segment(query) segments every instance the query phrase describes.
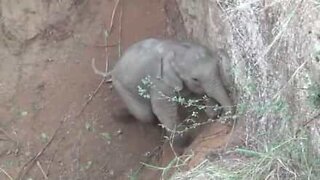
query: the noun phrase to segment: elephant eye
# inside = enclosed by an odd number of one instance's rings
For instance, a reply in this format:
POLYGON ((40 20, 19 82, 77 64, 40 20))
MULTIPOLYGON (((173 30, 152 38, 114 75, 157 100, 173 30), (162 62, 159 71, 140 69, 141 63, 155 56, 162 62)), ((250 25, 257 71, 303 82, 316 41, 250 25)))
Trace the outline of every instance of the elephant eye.
POLYGON ((192 80, 197 82, 200 81, 196 78, 192 78, 192 80))

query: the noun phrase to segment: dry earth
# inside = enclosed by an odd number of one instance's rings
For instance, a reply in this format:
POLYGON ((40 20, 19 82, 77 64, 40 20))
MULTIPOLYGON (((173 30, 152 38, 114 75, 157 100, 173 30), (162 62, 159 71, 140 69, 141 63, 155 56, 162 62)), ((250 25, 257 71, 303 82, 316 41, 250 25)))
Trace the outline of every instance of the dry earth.
MULTIPOLYGON (((99 91, 83 112, 79 114, 88 98, 98 86, 102 78, 94 74, 90 64, 92 57, 96 59, 99 68, 103 70, 106 57, 103 34, 110 22, 114 1, 92 0, 88 1, 72 1, 77 3, 72 5, 76 12, 68 18, 54 23, 39 34, 33 36, 22 45, 9 38, 10 34, 2 32, 1 36, 5 37, 11 41, 3 41, 0 45, 0 164, 0 179, 9 179, 19 177, 37 179, 44 179, 46 175, 50 179, 128 179, 128 177, 137 177, 137 179, 153 179, 161 173, 156 170, 139 169, 141 166, 140 162, 149 160, 145 155, 154 150, 157 146, 161 146, 161 129, 155 125, 138 123, 132 117, 115 115, 123 109, 123 105, 115 93, 110 88, 110 84, 103 84, 99 91), (45 150, 41 156, 29 167, 24 168, 28 161, 37 155, 41 150, 45 150), (53 136, 52 142, 48 144, 53 136)), ((172 37, 182 33, 183 29, 169 27, 169 23, 178 23, 175 5, 172 1, 142 0, 123 0, 119 7, 122 7, 122 23, 119 25, 119 9, 116 14, 114 28, 108 44, 117 44, 121 36, 121 51, 125 50, 132 43, 147 37, 172 37), (120 36, 119 27, 123 28, 120 36)), ((153 159, 154 164, 165 165, 173 156, 169 147, 164 147, 164 153, 153 159)), ((113 46, 109 48, 110 68, 118 58, 118 46, 113 46)), ((1 6, 4 6, 7 1, 3 1, 1 6)))

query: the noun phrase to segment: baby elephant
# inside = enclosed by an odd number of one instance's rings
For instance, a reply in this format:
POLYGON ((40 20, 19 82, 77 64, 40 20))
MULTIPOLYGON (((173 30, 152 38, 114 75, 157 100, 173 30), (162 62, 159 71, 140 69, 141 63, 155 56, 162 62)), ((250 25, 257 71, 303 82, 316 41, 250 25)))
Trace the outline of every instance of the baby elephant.
MULTIPOLYGON (((130 113, 137 119, 143 122, 152 122, 156 117, 164 126, 169 134, 177 127, 180 121, 178 114, 178 103, 173 99, 178 95, 191 96, 192 94, 201 95, 205 95, 209 98, 208 104, 212 103, 211 99, 218 102, 223 108, 224 112, 232 111, 232 103, 221 81, 218 66, 218 56, 210 52, 205 47, 185 42, 178 42, 169 40, 151 39, 147 39, 136 43, 130 47, 128 49, 117 63, 112 71, 108 75, 112 75, 112 82, 114 87, 127 107, 130 113)), ((206 112, 210 118, 212 112, 209 109, 206 112)))

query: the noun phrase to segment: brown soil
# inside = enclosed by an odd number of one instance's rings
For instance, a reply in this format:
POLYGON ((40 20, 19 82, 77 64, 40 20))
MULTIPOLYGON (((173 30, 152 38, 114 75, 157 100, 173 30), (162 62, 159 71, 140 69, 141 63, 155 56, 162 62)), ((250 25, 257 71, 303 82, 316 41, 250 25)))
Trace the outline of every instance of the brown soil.
MULTIPOLYGON (((129 116, 117 116, 123 109, 123 105, 115 93, 110 88, 110 84, 103 84, 99 91, 83 112, 79 114, 88 98, 97 87, 102 78, 94 74, 90 64, 92 58, 95 58, 98 67, 103 70, 106 56, 104 45, 103 31, 109 26, 111 14, 114 5, 113 1, 91 0, 79 7, 74 23, 68 26, 64 23, 57 23, 50 28, 24 45, 19 47, 19 53, 11 53, 16 50, 8 45, 1 45, 0 78, 0 179, 8 179, 5 173, 14 178, 23 175, 24 179, 44 179, 42 169, 49 179, 127 179, 131 176, 140 179, 156 179, 160 172, 156 170, 139 170, 140 162, 148 160, 145 155, 149 152, 153 152, 156 147, 161 145, 161 130, 156 125, 139 123, 129 116), (45 147, 46 148, 42 155, 28 168, 22 169, 25 164, 45 147), (57 132, 52 142, 46 146, 57 129, 57 132)), ((167 1, 147 0, 124 0, 122 5, 123 9, 121 43, 121 49, 124 50, 132 43, 147 37, 168 37, 176 34, 175 28, 168 28, 168 22, 176 23, 179 18, 173 17, 169 22, 167 16, 168 11, 178 9, 173 7, 175 3, 169 2, 170 8, 165 8, 167 1)), ((164 150, 164 154, 157 159, 153 158, 153 163, 163 165, 169 162, 173 154, 168 150, 164 150)), ((118 43, 119 34, 118 12, 115 18, 114 30, 110 39, 110 44, 118 43)), ((118 47, 109 47, 110 68, 116 62, 118 55, 118 47)), ((178 14, 170 11, 169 16, 178 14)))

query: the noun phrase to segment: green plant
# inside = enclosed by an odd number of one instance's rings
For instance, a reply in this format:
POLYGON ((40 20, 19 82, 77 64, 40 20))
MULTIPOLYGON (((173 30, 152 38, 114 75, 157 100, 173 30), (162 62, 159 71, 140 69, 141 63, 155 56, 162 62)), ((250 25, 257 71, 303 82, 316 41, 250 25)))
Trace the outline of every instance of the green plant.
POLYGON ((312 84, 308 89, 308 98, 309 104, 312 106, 310 107, 316 108, 320 108, 320 85, 319 85, 315 83, 316 84, 312 84))

